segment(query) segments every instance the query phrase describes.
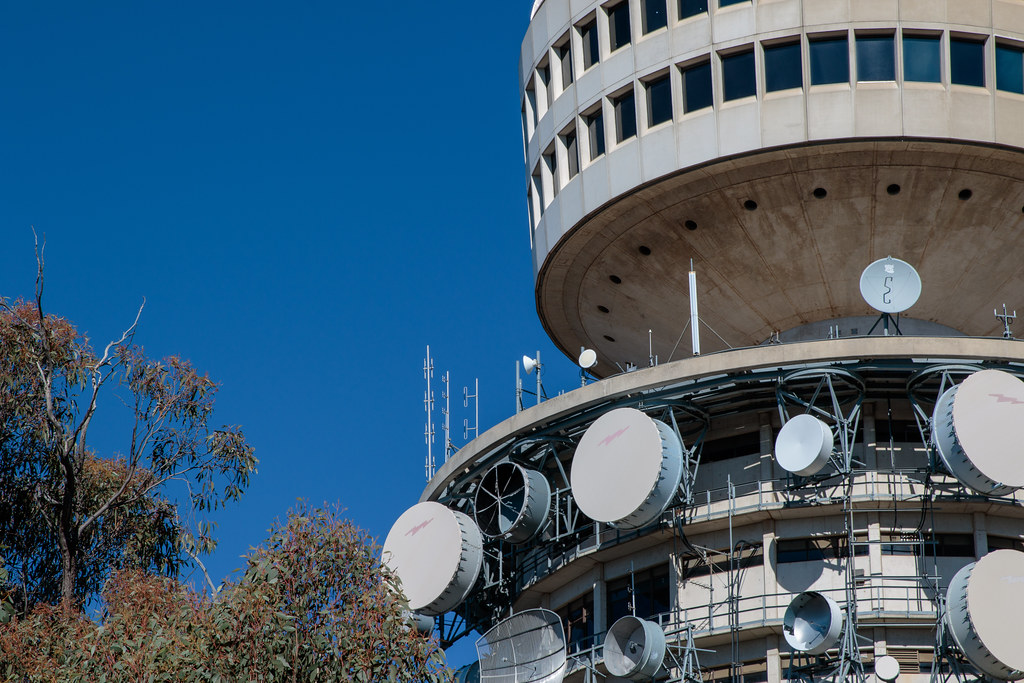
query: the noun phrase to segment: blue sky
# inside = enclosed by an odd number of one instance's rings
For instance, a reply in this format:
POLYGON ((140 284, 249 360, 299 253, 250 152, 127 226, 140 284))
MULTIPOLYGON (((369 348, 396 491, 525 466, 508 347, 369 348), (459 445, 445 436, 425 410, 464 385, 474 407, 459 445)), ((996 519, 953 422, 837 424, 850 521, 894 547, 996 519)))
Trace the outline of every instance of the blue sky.
MULTIPOLYGON (((576 369, 549 344, 535 315, 526 210, 517 75, 519 46, 528 21, 530 1, 487 3, 460 1, 441 3, 268 2, 166 3, 6 2, 0 13, 0 231, 0 295, 30 296, 33 284, 32 226, 47 238, 47 308, 73 320, 97 342, 116 336, 146 298, 138 339, 153 357, 179 353, 219 382, 218 420, 243 426, 262 463, 245 500, 218 514, 220 549, 209 563, 214 576, 226 576, 298 498, 340 504, 354 521, 382 540, 394 519, 417 499, 423 487, 423 355, 429 343, 436 358, 435 397, 441 399, 440 373, 452 373, 454 441, 462 441, 462 387, 480 377, 482 427, 498 423, 513 411, 514 359, 540 348, 547 363, 548 393, 574 388, 576 369)), ((111 424, 99 446, 116 451, 121 435, 111 424)))

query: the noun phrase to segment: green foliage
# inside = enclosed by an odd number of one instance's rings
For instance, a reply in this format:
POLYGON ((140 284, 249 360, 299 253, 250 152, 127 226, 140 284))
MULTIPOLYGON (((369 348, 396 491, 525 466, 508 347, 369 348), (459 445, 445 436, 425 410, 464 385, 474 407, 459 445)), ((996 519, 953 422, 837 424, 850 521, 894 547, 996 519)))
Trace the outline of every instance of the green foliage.
POLYGON ((334 681, 439 683, 452 680, 436 641, 412 630, 403 616, 405 603, 378 561, 378 550, 365 533, 327 510, 302 507, 273 529, 265 545, 252 551, 241 579, 213 602, 172 580, 132 571, 118 573, 109 581, 103 597, 108 610, 99 625, 76 613, 69 614, 41 605, 30 614, 0 628, 0 678, 31 682, 70 681, 263 681, 267 683, 334 681))

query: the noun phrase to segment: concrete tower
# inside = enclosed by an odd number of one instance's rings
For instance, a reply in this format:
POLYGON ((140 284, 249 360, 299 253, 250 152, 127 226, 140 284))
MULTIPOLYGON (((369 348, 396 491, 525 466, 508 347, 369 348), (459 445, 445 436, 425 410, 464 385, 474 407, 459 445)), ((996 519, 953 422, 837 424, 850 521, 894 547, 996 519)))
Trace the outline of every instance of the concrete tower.
POLYGON ((609 629, 626 614, 651 621, 666 635, 669 653, 654 679, 682 681, 694 645, 702 679, 751 683, 801 679, 891 679, 894 657, 902 680, 1024 676, 1019 613, 1003 619, 998 604, 1024 607, 1018 587, 989 595, 979 576, 1017 577, 1024 536, 1024 344, 1008 336, 992 310, 1024 301, 1024 0, 537 0, 522 47, 520 69, 530 230, 538 314, 554 342, 574 361, 582 348, 596 350, 595 382, 516 414, 463 447, 439 470, 422 495, 474 521, 483 536, 462 539, 474 564, 455 591, 466 597, 441 622, 446 638, 488 628, 513 613, 540 606, 560 615, 570 647, 566 681, 596 680, 608 673, 609 629), (890 256, 916 267, 924 288, 907 311, 883 318, 862 296, 861 275, 867 265, 890 256), (838 618, 842 626, 823 652, 793 644, 795 616, 838 618), (690 263, 697 274, 700 354, 692 347, 690 263))

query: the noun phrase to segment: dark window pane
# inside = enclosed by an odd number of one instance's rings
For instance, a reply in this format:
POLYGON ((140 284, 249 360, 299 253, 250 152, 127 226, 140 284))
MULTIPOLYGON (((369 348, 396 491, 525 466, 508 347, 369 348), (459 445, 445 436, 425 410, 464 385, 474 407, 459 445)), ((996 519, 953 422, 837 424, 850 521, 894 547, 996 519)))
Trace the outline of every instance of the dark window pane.
POLYGON ((680 0, 679 7, 680 18, 683 19, 703 13, 708 13, 708 0, 680 0))
POLYGON ((941 82, 941 45, 939 36, 903 36, 904 80, 922 82, 941 82))
POLYGON ((575 130, 568 133, 564 137, 568 160, 568 175, 569 179, 573 178, 579 171, 579 155, 577 138, 575 130))
POLYGON ((630 92, 614 100, 613 104, 615 117, 616 137, 616 142, 622 142, 636 135, 637 129, 635 98, 633 91, 630 92))
POLYGON ((712 106, 713 102, 712 93, 711 66, 708 62, 687 68, 682 71, 684 112, 688 113, 693 111, 712 106))
POLYGON ((532 179, 535 191, 538 198, 540 213, 542 216, 546 205, 542 179, 539 166, 532 175, 532 179))
POLYGON ((996 69, 997 89, 1012 92, 1024 94, 1024 49, 996 44, 996 69))
POLYGON ((644 0, 643 5, 643 18, 644 24, 643 29, 645 34, 664 27, 667 25, 667 21, 666 0, 644 0))
POLYGON ((538 120, 538 115, 536 93, 532 83, 531 84, 526 91, 527 109, 530 115, 530 119, 534 128, 536 127, 538 120))
POLYGON ((719 0, 719 6, 722 7, 728 6, 750 1, 751 0, 719 0))
POLYGON ((556 49, 561 68, 562 88, 563 90, 569 86, 573 81, 572 57, 571 44, 567 42, 566 44, 556 49))
POLYGON ((593 160, 605 153, 605 141, 603 117, 603 113, 599 110, 586 119, 589 137, 590 153, 590 159, 593 160))
POLYGON ((738 54, 730 55, 722 58, 723 86, 723 100, 726 101, 756 95, 756 87, 754 53, 751 51, 738 54))
POLYGON ((784 45, 766 46, 764 49, 766 78, 765 87, 766 92, 802 87, 801 49, 798 42, 784 45))
POLYGON ((895 81, 895 45, 893 36, 857 36, 856 41, 858 81, 895 81))
POLYGON ((847 39, 843 38, 810 41, 811 85, 849 82, 849 57, 847 39))
POLYGON ((672 118, 672 106, 671 85, 669 75, 647 83, 648 121, 648 126, 654 126, 672 118))
POLYGON ((554 99, 553 83, 548 65, 538 67, 537 71, 538 77, 542 86, 545 90, 547 107, 550 107, 554 99))
POLYGON ((592 21, 580 28, 583 49, 584 65, 584 70, 599 62, 600 58, 596 21, 592 21))
POLYGON ((611 9, 608 11, 610 42, 610 50, 614 51, 629 44, 630 39, 629 2, 624 2, 611 9))
POLYGON ((548 169, 551 179, 552 198, 557 196, 559 187, 557 165, 557 155, 553 150, 552 152, 543 156, 543 160, 548 169))
POLYGON ((983 42, 952 38, 950 42, 950 77, 951 83, 963 85, 985 87, 984 63, 985 59, 983 42))

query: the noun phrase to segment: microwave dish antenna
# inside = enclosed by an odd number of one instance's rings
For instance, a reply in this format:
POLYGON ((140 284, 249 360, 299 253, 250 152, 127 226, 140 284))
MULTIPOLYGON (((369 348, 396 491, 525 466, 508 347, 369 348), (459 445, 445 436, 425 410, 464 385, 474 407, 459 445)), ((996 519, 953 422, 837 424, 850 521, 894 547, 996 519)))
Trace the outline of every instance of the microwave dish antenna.
POLYGON ((803 476, 810 476, 817 473, 827 465, 834 448, 835 437, 829 426, 819 419, 809 414, 800 414, 787 421, 780 430, 775 443, 775 456, 779 466, 791 473, 803 476))
POLYGON ((597 356, 596 351, 589 349, 583 349, 578 358, 578 366, 582 369, 586 370, 594 367, 597 363, 597 356))
POLYGON ((405 511, 393 525, 385 541, 382 553, 382 561, 398 578, 411 610, 430 617, 442 614, 454 608, 464 600, 478 579, 483 565, 483 546, 480 531, 468 515, 450 509, 439 503, 428 501, 419 503, 405 511))
POLYGON ((1024 467, 1021 450, 1024 443, 1024 382, 1013 375, 999 370, 984 370, 971 374, 961 383, 945 391, 935 405, 932 420, 933 436, 941 459, 951 473, 964 485, 984 495, 1005 495, 1024 486, 1024 467))
POLYGON ((917 302, 922 290, 921 279, 915 268, 908 263, 890 256, 871 263, 862 273, 860 280, 860 288, 861 294, 866 303, 876 310, 884 314, 897 314, 909 309, 917 302))
POLYGON ((785 639, 794 650, 804 653, 816 655, 822 654, 839 642, 843 625, 843 616, 840 608, 834 600, 818 592, 810 591, 799 594, 791 601, 784 614, 783 631, 785 639))
POLYGON ((560 683, 565 675, 567 660, 566 644, 561 618, 554 612, 544 609, 531 609, 516 614, 499 622, 475 642, 479 660, 479 679, 481 683, 560 683))
POLYGON ((636 681, 651 680, 661 668, 666 654, 666 637, 661 627, 656 623, 628 615, 617 620, 608 631, 604 645, 604 662, 610 674, 619 678, 624 678, 636 681))
POLYGON ((890 655, 885 655, 875 660, 875 674, 881 680, 887 683, 891 683, 897 679, 900 673, 900 668, 899 661, 890 655))
POLYGON ((675 495, 682 477, 683 463, 683 448, 679 437, 671 427, 633 408, 619 408, 607 412, 590 425, 582 437, 576 450, 570 475, 570 484, 575 501, 582 512, 595 521, 604 522, 621 529, 638 529, 656 520, 675 495))
POLYGON ((474 516, 483 535, 493 539, 498 538, 521 544, 533 537, 546 523, 549 515, 551 491, 549 483, 541 472, 527 469, 515 463, 505 462, 496 465, 486 472, 475 495, 474 516))
POLYGON ((1019 616, 1024 610, 1024 553, 1014 550, 997 550, 962 568, 951 580, 947 592, 945 620, 954 642, 970 663, 987 675, 1000 680, 1018 680, 1024 678, 1024 655, 1018 626, 1019 616))

